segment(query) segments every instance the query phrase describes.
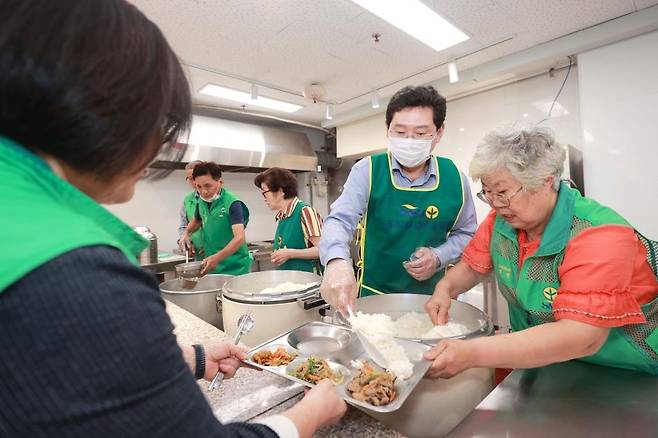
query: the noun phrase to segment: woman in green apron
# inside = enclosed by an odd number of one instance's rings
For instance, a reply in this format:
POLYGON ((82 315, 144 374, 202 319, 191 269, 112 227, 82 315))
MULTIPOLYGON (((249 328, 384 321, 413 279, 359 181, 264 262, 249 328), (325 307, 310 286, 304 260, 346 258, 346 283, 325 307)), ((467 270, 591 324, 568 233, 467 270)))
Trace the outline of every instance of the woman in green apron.
POLYGON ((531 368, 573 359, 578 359, 596 364, 658 374, 658 243, 646 238, 615 211, 581 195, 578 191, 559 181, 565 159, 565 151, 545 129, 492 132, 477 149, 470 167, 473 179, 481 180, 483 189, 477 196, 493 208, 466 249, 462 259, 438 284, 426 307, 433 322, 441 324, 447 322, 451 299, 470 289, 492 271, 508 304, 512 333, 466 341, 443 341, 425 357, 434 361, 429 373, 430 377, 448 377, 472 367, 531 368))
POLYGON ((286 169, 275 167, 260 173, 255 179, 255 186, 261 189, 264 201, 271 210, 276 211, 277 227, 274 238, 273 247, 274 251, 270 260, 282 270, 295 270, 319 273, 319 245, 321 233, 322 219, 315 209, 307 205, 297 197, 298 191, 297 181, 293 173, 286 169))
POLYGON ((245 229, 249 220, 249 211, 245 204, 241 201, 230 191, 223 186, 221 167, 216 162, 203 162, 196 165, 193 171, 193 179, 199 194, 199 199, 196 205, 195 217, 188 225, 179 242, 183 250, 192 246, 191 236, 201 228, 205 256, 203 263, 202 275, 210 273, 216 274, 241 275, 250 272, 252 260, 246 244, 245 229))
POLYGON ((3 246, 0 280, 0 435, 15 437, 138 437, 247 436, 272 438, 287 435, 311 436, 317 427, 337 421, 347 409, 329 382, 316 386, 294 407, 284 413, 250 423, 238 422, 222 425, 216 418, 196 379, 212 379, 219 370, 231 377, 247 354, 242 347, 219 341, 179 346, 155 277, 138 266, 137 257, 149 243, 102 205, 129 202, 138 181, 147 175, 147 165, 159 156, 180 157, 181 147, 172 147, 189 123, 191 108, 189 85, 175 53, 155 24, 131 4, 123 0, 47 2, 36 0, 2 3, 0 10, 0 199, 0 240, 3 246))

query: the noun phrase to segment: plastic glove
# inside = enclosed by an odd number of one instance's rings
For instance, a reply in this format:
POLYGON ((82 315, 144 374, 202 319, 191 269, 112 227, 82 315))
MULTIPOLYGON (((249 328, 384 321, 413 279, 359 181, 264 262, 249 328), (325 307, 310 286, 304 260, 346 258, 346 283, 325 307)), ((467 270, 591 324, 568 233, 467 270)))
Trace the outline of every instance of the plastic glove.
POLYGON ((406 270, 412 277, 418 281, 427 280, 435 274, 438 268, 440 263, 437 256, 435 254, 430 248, 422 247, 416 250, 412 256, 410 261, 403 263, 403 265, 406 270))
POLYGON ((347 307, 351 307, 354 311, 357 294, 357 289, 356 280, 352 266, 349 261, 342 259, 333 259, 327 265, 320 288, 321 295, 326 302, 346 316, 348 315, 347 307))
POLYGON ((180 248, 183 253, 184 253, 186 249, 187 247, 191 256, 194 252, 194 248, 192 244, 189 236, 187 232, 186 231, 182 233, 178 242, 180 248))

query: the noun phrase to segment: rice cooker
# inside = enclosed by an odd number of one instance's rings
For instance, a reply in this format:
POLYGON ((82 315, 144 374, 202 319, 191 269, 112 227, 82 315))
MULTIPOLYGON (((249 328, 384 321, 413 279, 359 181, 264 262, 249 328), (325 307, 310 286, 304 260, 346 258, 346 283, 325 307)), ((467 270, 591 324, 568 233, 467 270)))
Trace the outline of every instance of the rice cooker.
POLYGON ((326 304, 319 294, 319 288, 322 278, 318 275, 310 272, 282 270, 256 272, 234 277, 224 284, 222 291, 222 312, 224 332, 231 336, 235 335, 238 321, 241 315, 250 313, 254 320, 254 326, 249 333, 242 336, 241 342, 248 346, 252 347, 308 322, 320 320, 319 309, 326 304), (301 286, 290 290, 275 291, 270 293, 261 293, 265 288, 276 288, 284 283, 293 283, 301 286))
MULTIPOLYGON (((449 379, 422 379, 400 409, 390 413, 380 413, 360 408, 364 412, 408 437, 441 437, 446 435, 466 417, 493 388, 493 369, 475 368, 465 371, 449 379)), ((416 312, 425 313, 424 306, 430 296, 415 294, 393 293, 382 295, 377 295, 359 298, 356 306, 359 311, 367 313, 385 313, 396 319, 408 312, 416 312)), ((450 337, 457 339, 470 339, 493 334, 493 325, 487 315, 470 304, 453 300, 449 312, 450 320, 466 325, 467 331, 461 335, 450 337)), ((441 339, 411 339, 418 342, 434 345, 441 339)))

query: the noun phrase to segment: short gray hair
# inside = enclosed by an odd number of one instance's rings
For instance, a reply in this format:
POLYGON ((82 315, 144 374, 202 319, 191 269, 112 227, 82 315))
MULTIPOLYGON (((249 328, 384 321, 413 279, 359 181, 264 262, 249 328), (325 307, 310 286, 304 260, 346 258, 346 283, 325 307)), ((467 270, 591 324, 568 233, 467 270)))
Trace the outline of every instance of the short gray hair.
POLYGON ((186 170, 193 169, 194 169, 195 166, 203 162, 202 160, 196 160, 188 162, 185 167, 186 170))
POLYGON ((471 177, 475 180, 480 180, 485 176, 500 170, 506 169, 526 188, 532 190, 540 187, 548 176, 554 176, 554 189, 558 190, 566 156, 565 148, 556 142, 551 130, 545 128, 535 127, 527 129, 520 129, 512 127, 494 131, 486 135, 483 140, 477 147, 469 169, 471 177))

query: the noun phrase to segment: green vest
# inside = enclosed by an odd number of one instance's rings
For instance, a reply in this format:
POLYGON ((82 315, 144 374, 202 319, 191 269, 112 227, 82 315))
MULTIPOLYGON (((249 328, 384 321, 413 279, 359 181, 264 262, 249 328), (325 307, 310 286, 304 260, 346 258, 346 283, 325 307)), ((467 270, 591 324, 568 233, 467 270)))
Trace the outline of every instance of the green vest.
POLYGON ((14 283, 40 266, 65 253, 81 247, 96 245, 107 245, 118 249, 136 266, 138 253, 148 246, 148 242, 136 233, 130 227, 74 186, 55 175, 45 161, 35 154, 6 138, 0 138, 0 199, 2 203, 0 219, 0 238, 4 252, 3 261, 0 265, 0 294, 14 283))
POLYGON ((439 270, 433 277, 424 281, 417 281, 407 273, 402 264, 419 247, 437 247, 445 242, 448 234, 455 224, 463 206, 463 190, 460 172, 451 160, 444 158, 432 157, 436 164, 437 180, 433 187, 421 188, 403 188, 396 185, 391 168, 390 154, 385 153, 370 156, 370 177, 368 206, 363 220, 364 230, 361 242, 361 259, 360 296, 385 293, 411 293, 432 294, 436 284, 443 275, 444 270, 439 270))
MULTIPOLYGON (((290 216, 279 220, 278 222, 273 245, 274 250, 285 248, 298 249, 304 249, 308 248, 305 237, 303 232, 301 220, 302 216, 302 209, 306 206, 300 199, 290 216)), ((281 270, 294 270, 312 272, 317 272, 317 261, 304 259, 290 259, 277 268, 281 270)))
MULTIPOLYGON (((202 232, 206 258, 213 255, 225 247, 234 238, 231 226, 229 214, 229 208, 233 202, 239 202, 242 206, 244 218, 244 225, 247 226, 249 219, 249 211, 244 203, 237 198, 234 194, 225 188, 223 188, 219 198, 213 201, 209 208, 207 202, 199 200, 198 205, 203 227, 202 232)), ((237 251, 219 263, 217 267, 212 273, 219 274, 240 275, 250 272, 251 260, 246 243, 239 247, 237 251)))
MULTIPOLYGON (((626 220, 613 210, 581 196, 579 192, 563 184, 560 188, 555 208, 544 232, 537 252, 524 261, 519 272, 519 250, 516 230, 499 217, 495 220, 490 250, 499 289, 508 302, 510 320, 513 330, 517 331, 543 323, 555 321, 552 304, 560 288, 558 269, 562 262, 566 246, 570 240, 589 227, 611 224, 629 225, 626 220)), ((598 352, 581 360, 602 365, 642 371, 658 375, 658 299, 641 307, 649 324, 634 324, 611 329, 607 340, 598 352)), ((655 250, 657 245, 635 232, 648 249, 655 250)), ((655 258, 651 267, 656 272, 655 258)), ((613 247, 605 250, 615 251, 613 247)))
MULTIPOLYGON (((188 222, 191 222, 195 216, 195 214, 199 198, 196 191, 192 191, 185 196, 184 201, 184 206, 188 222)), ((195 249, 195 260, 203 260, 204 256, 202 255, 204 248, 202 231, 203 230, 199 229, 191 234, 190 239, 195 249)))

